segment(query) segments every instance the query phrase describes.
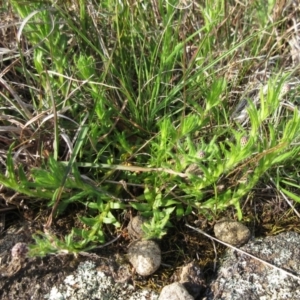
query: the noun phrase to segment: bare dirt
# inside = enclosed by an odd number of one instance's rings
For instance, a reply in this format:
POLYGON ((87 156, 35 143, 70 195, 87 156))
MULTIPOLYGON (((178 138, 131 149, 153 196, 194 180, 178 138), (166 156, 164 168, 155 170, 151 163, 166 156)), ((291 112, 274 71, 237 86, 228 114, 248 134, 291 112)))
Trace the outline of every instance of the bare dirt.
MULTIPOLYGON (((138 276, 126 261, 126 251, 131 241, 126 230, 129 219, 124 218, 121 237, 115 242, 107 247, 95 250, 85 256, 63 255, 48 255, 44 257, 25 258, 24 260, 13 260, 11 250, 16 243, 23 242, 29 244, 33 243, 32 234, 38 230, 42 230, 41 220, 46 219, 40 216, 39 221, 25 220, 23 215, 14 213, 6 216, 7 222, 0 238, 0 299, 44 299, 45 295, 49 293, 52 287, 64 284, 65 277, 75 272, 80 262, 92 260, 98 269, 113 277, 116 282, 127 282, 131 284, 137 289, 150 289, 159 293, 164 286, 175 281, 179 268, 193 261, 199 265, 206 282, 208 282, 216 276, 218 264, 225 251, 225 247, 218 244, 214 246, 211 240, 185 227, 185 221, 197 226, 206 232, 213 235, 214 220, 210 222, 202 216, 189 216, 187 220, 178 221, 173 228, 170 228, 168 233, 159 243, 162 253, 162 265, 153 275, 146 277, 138 276), (128 265, 126 274, 119 272, 120 265, 128 265)), ((287 229, 299 232, 298 223, 293 217, 281 219, 281 224, 279 221, 275 201, 261 201, 255 205, 260 219, 250 214, 246 215, 247 207, 245 207, 245 220, 250 220, 247 224, 253 236, 260 236, 271 235, 287 229)), ((74 224, 77 218, 74 210, 70 210, 65 216, 60 216, 52 226, 59 236, 63 237, 74 224)), ((107 241, 111 240, 120 233, 107 230, 107 241)), ((234 218, 234 211, 228 210, 224 216, 234 218)), ((196 299, 201 299, 204 294, 200 294, 196 299)), ((287 207, 281 207, 282 211, 286 211, 287 207)))

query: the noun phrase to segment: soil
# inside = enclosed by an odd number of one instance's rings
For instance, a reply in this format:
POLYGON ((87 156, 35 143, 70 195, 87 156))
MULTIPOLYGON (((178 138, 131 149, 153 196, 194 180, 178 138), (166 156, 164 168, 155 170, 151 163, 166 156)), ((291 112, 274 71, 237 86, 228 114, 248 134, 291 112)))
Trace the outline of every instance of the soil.
MULTIPOLYGON (((132 284, 138 289, 148 288, 155 291, 159 292, 163 286, 174 281, 174 274, 178 268, 184 264, 194 260, 201 261, 200 265, 206 269, 206 275, 212 274, 213 265, 211 262, 214 258, 214 253, 209 240, 200 236, 196 233, 191 232, 184 226, 183 222, 179 222, 177 227, 172 228, 167 235, 159 242, 162 252, 162 265, 154 275, 147 277, 138 276, 130 267, 130 274, 121 274, 118 279, 116 275, 120 263, 125 264, 127 247, 131 242, 126 232, 128 230, 124 228, 124 235, 119 238, 116 242, 104 248, 96 250, 84 256, 79 254, 77 258, 73 255, 48 255, 44 257, 33 257, 22 260, 13 260, 11 256, 11 249, 17 242, 33 243, 31 236, 37 229, 37 224, 27 220, 10 222, 12 223, 2 233, 0 240, 0 299, 43 299, 45 295, 49 293, 52 287, 62 285, 65 277, 76 270, 80 262, 91 260, 97 265, 99 270, 109 273, 117 282, 127 281, 132 284)), ((59 224, 72 222, 74 214, 60 218, 59 224)), ((56 225, 56 229, 60 227, 56 225)))
MULTIPOLYGON (((134 285, 136 289, 148 288, 159 293, 164 286, 176 280, 176 273, 180 267, 194 261, 199 265, 207 283, 216 275, 218 262, 222 257, 226 248, 218 244, 213 245, 211 240, 187 228, 185 222, 196 225, 206 232, 213 235, 213 229, 214 221, 209 222, 202 216, 190 216, 185 220, 178 221, 173 228, 169 229, 168 233, 159 243, 162 253, 162 264, 158 271, 148 277, 143 277, 135 274, 133 270, 128 268, 130 274, 116 275, 120 264, 126 264, 126 251, 131 241, 128 235, 126 227, 129 221, 125 218, 121 236, 117 241, 104 248, 97 249, 84 255, 48 255, 44 257, 33 257, 22 260, 13 260, 11 256, 11 250, 14 245, 19 242, 33 243, 31 235, 42 228, 41 220, 45 220, 46 216, 40 217, 39 221, 25 220, 22 214, 17 219, 15 213, 13 220, 10 215, 6 215, 8 221, 0 238, 0 299, 44 299, 45 295, 49 293, 52 287, 62 285, 65 277, 76 270, 81 261, 92 260, 100 270, 106 271, 119 282, 126 281, 134 285)), ((255 220, 251 214, 244 216, 246 220, 250 220, 247 225, 255 237, 275 234, 285 229, 299 231, 298 221, 292 217, 288 217, 288 209, 281 207, 287 216, 279 221, 275 202, 263 201, 256 204, 256 210, 260 218, 255 220)), ((66 215, 59 218, 53 223, 54 230, 61 236, 67 233, 70 227, 75 225, 80 209, 76 214, 72 208, 66 215)), ((107 241, 111 240, 121 232, 114 232, 108 227, 107 234, 107 241)), ((226 217, 234 218, 234 211, 227 210, 226 217)), ((247 206, 243 208, 247 213, 247 206)))

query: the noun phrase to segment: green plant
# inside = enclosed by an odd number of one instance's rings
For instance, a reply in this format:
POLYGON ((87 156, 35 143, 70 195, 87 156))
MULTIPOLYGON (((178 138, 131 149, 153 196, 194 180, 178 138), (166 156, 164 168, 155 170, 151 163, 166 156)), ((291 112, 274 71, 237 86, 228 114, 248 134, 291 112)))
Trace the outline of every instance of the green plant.
MULTIPOLYGON (((31 105, 29 110, 23 100, 2 94, 1 101, 13 108, 5 111, 21 124, 22 131, 7 148, 6 175, 0 175, 1 184, 51 207, 45 232, 35 236, 36 244, 30 248, 33 255, 61 252, 77 253, 105 242, 105 230, 107 226, 121 227, 120 213, 132 208, 150 219, 143 227, 147 238, 162 238, 173 223, 193 212, 211 219, 233 206, 239 219, 243 218, 242 199, 270 173, 277 172, 278 182, 291 185, 293 175, 281 180, 282 173, 280 168, 294 160, 299 149, 297 141, 300 122, 297 108, 293 112, 283 110, 281 101, 284 96, 281 91, 291 75, 288 69, 287 76, 278 66, 268 81, 257 87, 255 95, 247 92, 245 80, 255 67, 255 59, 271 56, 275 48, 265 56, 265 44, 276 42, 272 31, 276 25, 259 11, 255 14, 253 2, 244 9, 237 5, 233 7, 223 1, 208 2, 179 10, 176 1, 157 1, 135 4, 107 0, 97 4, 92 1, 74 1, 73 6, 57 1, 35 1, 30 4, 11 0, 10 2, 22 21, 18 36, 21 63, 16 69, 28 84, 27 100, 31 105), (81 225, 61 239, 49 233, 53 218, 59 218, 72 203, 87 207, 87 215, 79 217, 81 225), (245 87, 244 96, 249 104, 246 110, 249 120, 245 126, 231 120, 231 111, 242 96, 237 91, 240 86, 245 87), (23 143, 30 148, 29 154, 38 153, 39 160, 31 165, 20 164, 16 167, 13 161, 23 156, 23 143), (229 7, 242 18, 237 20, 228 19, 229 7), (30 47, 31 59, 21 48, 24 39, 30 47), (188 49, 194 49, 194 53, 188 53, 188 49), (249 59, 242 59, 243 55, 248 55, 249 59)), ((298 196, 284 187, 281 191, 297 201, 298 196)), ((1 125, 6 126, 11 118, 6 118, 1 125)), ((275 4, 270 3, 268 15, 275 4)))

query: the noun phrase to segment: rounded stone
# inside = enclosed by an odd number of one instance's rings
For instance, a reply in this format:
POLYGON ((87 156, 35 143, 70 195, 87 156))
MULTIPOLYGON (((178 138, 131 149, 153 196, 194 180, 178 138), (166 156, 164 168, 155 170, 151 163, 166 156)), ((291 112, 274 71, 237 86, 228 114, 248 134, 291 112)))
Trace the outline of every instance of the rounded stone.
POLYGON ((130 262, 133 266, 138 274, 144 276, 148 276, 154 273, 159 267, 161 263, 161 252, 159 247, 154 241, 148 240, 138 241, 131 244, 128 250, 128 258, 130 262))
POLYGON ((20 259, 24 259, 26 257, 28 250, 27 244, 23 242, 18 242, 12 247, 11 251, 12 259, 15 260, 20 259))
POLYGON ((195 300, 193 299, 195 298, 190 295, 182 284, 178 282, 175 282, 171 284, 166 286, 163 288, 159 297, 158 300, 195 300))
POLYGON ((222 241, 232 245, 235 246, 240 246, 246 243, 250 238, 250 231, 246 226, 239 222, 231 220, 225 219, 223 219, 215 224, 214 229, 215 236, 222 241))
POLYGON ((142 231, 142 227, 143 223, 147 220, 145 218, 139 215, 137 215, 131 219, 127 227, 128 233, 130 238, 135 240, 138 239, 142 239, 145 234, 143 230, 142 231))

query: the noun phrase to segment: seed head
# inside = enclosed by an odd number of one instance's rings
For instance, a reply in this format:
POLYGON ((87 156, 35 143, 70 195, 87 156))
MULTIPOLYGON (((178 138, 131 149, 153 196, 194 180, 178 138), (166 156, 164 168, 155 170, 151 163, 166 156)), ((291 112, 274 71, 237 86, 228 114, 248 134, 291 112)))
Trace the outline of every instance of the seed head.
POLYGON ((287 94, 289 91, 290 93, 291 88, 290 84, 286 83, 284 83, 280 92, 279 98, 281 98, 287 94))
POLYGON ((248 141, 249 140, 247 136, 243 136, 242 138, 241 136, 240 143, 242 147, 245 147, 247 145, 248 141))
POLYGON ((198 158, 204 158, 205 156, 205 152, 203 150, 199 150, 201 151, 198 151, 196 155, 197 155, 198 158))

